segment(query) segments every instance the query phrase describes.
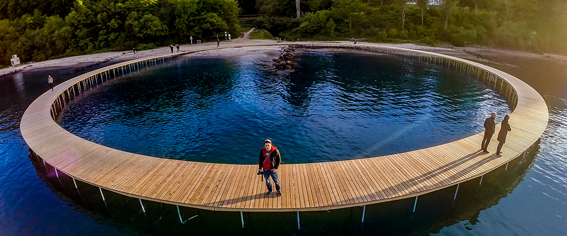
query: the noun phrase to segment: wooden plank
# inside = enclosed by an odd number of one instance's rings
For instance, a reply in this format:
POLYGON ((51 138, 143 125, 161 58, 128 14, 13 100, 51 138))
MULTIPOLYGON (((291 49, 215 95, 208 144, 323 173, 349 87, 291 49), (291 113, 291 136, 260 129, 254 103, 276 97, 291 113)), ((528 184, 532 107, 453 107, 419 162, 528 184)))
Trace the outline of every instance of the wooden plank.
POLYGON ((231 189, 231 186, 227 186, 227 183, 230 182, 229 179, 232 180, 235 176, 239 176, 238 175, 239 170, 235 170, 240 166, 231 165, 227 165, 227 169, 226 173, 223 178, 222 177, 219 184, 216 188, 213 193, 205 203, 205 205, 217 207, 219 206, 219 202, 224 199, 222 198, 225 193, 228 192, 228 189, 231 189))
POLYGON ((332 201, 331 197, 332 193, 329 189, 327 180, 323 174, 322 171, 321 165, 315 164, 314 165, 310 165, 315 168, 315 173, 317 176, 318 180, 318 184, 320 187, 321 194, 322 198, 323 206, 332 206, 333 201, 332 201))
POLYGON ((356 181, 351 175, 352 172, 350 170, 347 163, 350 163, 346 161, 340 161, 338 163, 342 169, 344 178, 345 178, 347 182, 347 186, 352 195, 353 198, 356 203, 360 203, 365 201, 366 200, 364 196, 364 194, 359 187, 357 182, 356 181))
POLYGON ((339 202, 338 197, 334 181, 331 178, 328 171, 327 172, 326 165, 328 163, 319 163, 320 168, 325 184, 326 187, 329 194, 329 198, 328 200, 331 205, 335 205, 339 202))
POLYGON ((360 161, 367 167, 366 169, 370 174, 371 178, 374 182, 378 184, 378 188, 384 199, 387 198, 393 197, 395 196, 395 192, 393 192, 393 190, 389 188, 390 184, 386 181, 384 176, 381 171, 373 164, 371 160, 367 158, 368 159, 361 159, 360 161))

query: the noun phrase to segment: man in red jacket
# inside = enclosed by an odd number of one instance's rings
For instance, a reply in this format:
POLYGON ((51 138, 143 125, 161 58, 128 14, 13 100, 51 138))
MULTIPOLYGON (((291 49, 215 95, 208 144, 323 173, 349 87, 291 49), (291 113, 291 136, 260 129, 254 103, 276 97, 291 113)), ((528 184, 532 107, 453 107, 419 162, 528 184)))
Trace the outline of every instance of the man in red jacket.
POLYGON ((272 186, 270 182, 269 177, 271 176, 275 184, 278 195, 282 195, 280 188, 280 183, 278 177, 277 170, 279 167, 281 161, 281 157, 279 151, 276 146, 273 146, 270 139, 266 139, 264 142, 264 147, 261 151, 259 157, 259 168, 258 172, 264 170, 263 173, 265 180, 266 178, 266 183, 268 190, 267 197, 272 193, 272 186))

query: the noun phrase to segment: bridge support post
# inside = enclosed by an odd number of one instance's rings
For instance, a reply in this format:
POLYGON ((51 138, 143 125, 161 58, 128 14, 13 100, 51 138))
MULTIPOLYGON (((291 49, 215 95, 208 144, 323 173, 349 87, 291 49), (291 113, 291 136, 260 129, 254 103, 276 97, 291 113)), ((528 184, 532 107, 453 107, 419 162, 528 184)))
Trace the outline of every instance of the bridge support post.
POLYGON ((185 224, 184 223, 181 216, 179 207, 180 206, 176 205, 179 218, 181 224, 185 224))
POLYGON ((139 197, 139 201, 144 214, 145 216, 146 214, 146 212, 143 204, 140 198, 139 197))
POLYGON ((415 213, 416 206, 418 198, 418 196, 416 196, 413 208, 413 212, 415 213))
POLYGON ((80 192, 79 191, 75 180, 73 176, 72 178, 73 182, 76 189, 80 197, 80 192))
POLYGON ((243 213, 244 212, 240 211, 241 220, 242 228, 244 228, 244 224, 243 213))
POLYGON ((298 230, 300 230, 300 224, 299 211, 297 211, 297 222, 298 230))
POLYGON ((99 186, 99 190, 101 194, 103 200, 106 204, 105 198, 103 194, 102 190, 99 186))
POLYGON ((460 184, 460 182, 457 186, 454 196, 454 200, 455 200, 459 189, 460 184))

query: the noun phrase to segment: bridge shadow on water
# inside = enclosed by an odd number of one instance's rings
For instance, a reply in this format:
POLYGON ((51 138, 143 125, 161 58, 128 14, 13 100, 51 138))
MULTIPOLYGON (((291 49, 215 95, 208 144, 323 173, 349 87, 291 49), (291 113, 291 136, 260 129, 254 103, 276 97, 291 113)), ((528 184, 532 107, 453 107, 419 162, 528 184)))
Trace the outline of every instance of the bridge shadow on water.
MULTIPOLYGON (((482 179, 476 178, 460 184, 455 200, 457 185, 419 196, 413 213, 415 198, 409 198, 371 205, 326 211, 308 212, 299 212, 299 218, 296 212, 269 213, 243 212, 225 212, 213 211, 184 207, 178 207, 170 204, 140 200, 104 190, 72 179, 44 162, 32 152, 29 157, 39 176, 62 200, 70 203, 79 211, 89 215, 100 223, 107 224, 127 233, 149 235, 256 235, 261 234, 278 235, 418 235, 438 232, 444 227, 467 219, 472 225, 476 222, 481 211, 497 204, 500 199, 508 195, 520 183, 531 166, 539 150, 539 140, 522 155, 510 162, 508 166, 504 165, 485 175, 482 179)), ((475 159, 480 153, 474 152, 428 173, 406 181, 412 185, 426 184, 428 180, 443 173, 449 180, 465 176, 481 166, 498 157, 494 155, 475 159), (458 172, 450 171, 470 161, 476 161, 458 172)), ((228 200, 235 202, 243 202, 249 197, 264 197, 261 194, 228 200)), ((391 187, 393 189, 406 188, 404 182, 391 187)))

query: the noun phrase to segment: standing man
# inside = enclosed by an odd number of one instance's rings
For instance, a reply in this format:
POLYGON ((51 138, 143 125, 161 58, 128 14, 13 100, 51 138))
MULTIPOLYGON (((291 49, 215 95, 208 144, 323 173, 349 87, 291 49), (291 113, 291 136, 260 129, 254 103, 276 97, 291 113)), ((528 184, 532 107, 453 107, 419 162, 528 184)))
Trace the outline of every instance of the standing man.
POLYGON ((218 48, 220 44, 220 40, 217 35, 217 46, 218 48))
POLYGON ((171 44, 169 46, 170 48, 172 54, 173 52, 173 45, 171 44))
POLYGON ((53 92, 53 79, 49 74, 48 77, 48 83, 50 87, 52 90, 53 92))
POLYGON ((176 47, 178 53, 179 51, 179 44, 176 44, 176 47))
POLYGON ((192 45, 193 38, 191 35, 190 38, 191 43, 192 45))
POLYGON ((496 113, 494 112, 492 112, 490 117, 485 120, 484 125, 485 130, 484 137, 481 144, 481 148, 485 153, 489 153, 487 150, 487 148, 490 142, 490 140, 495 131, 495 123, 496 113))
POLYGON ((281 161, 281 157, 279 151, 276 146, 273 146, 270 139, 266 139, 264 142, 264 147, 261 151, 259 157, 259 168, 258 172, 260 173, 263 168, 263 175, 266 180, 266 184, 268 189, 267 197, 272 193, 272 186, 270 182, 269 177, 271 176, 275 184, 278 195, 280 196, 283 194, 280 190, 280 183, 278 177, 277 170, 279 167, 281 161))

